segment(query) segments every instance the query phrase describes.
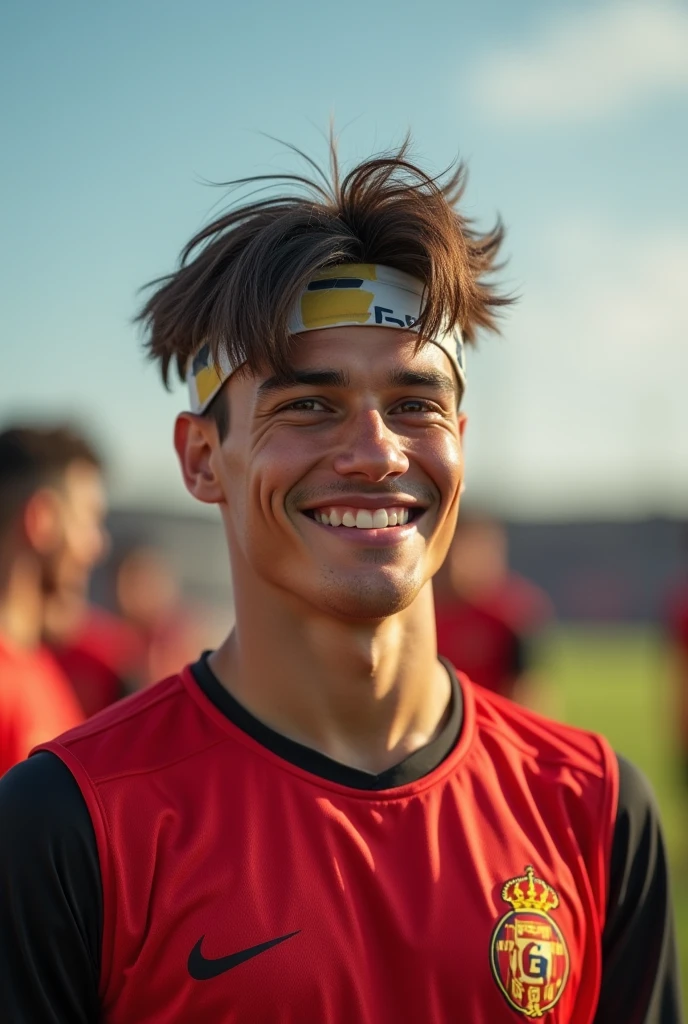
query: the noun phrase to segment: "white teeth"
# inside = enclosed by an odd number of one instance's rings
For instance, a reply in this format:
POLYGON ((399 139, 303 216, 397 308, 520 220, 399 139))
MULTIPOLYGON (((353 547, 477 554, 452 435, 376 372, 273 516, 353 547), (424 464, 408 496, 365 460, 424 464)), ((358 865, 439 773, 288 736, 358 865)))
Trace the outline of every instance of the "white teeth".
POLYGON ((335 527, 341 526, 362 529, 383 529, 387 527, 402 526, 409 522, 410 512, 408 508, 394 508, 390 510, 383 508, 372 510, 365 509, 347 510, 342 513, 336 508, 331 507, 329 512, 321 509, 314 510, 314 518, 318 523, 335 527))

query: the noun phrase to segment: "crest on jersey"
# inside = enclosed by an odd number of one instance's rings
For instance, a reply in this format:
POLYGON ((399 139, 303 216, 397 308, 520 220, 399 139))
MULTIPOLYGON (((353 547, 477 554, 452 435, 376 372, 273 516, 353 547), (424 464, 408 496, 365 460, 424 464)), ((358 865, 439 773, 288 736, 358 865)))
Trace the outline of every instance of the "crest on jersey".
POLYGON ((500 897, 512 907, 497 924, 492 934, 490 956, 492 970, 497 984, 511 1007, 529 1019, 541 1017, 554 1007, 562 995, 568 979, 570 962, 568 948, 558 924, 549 914, 559 906, 559 896, 549 884, 535 876, 533 866, 525 867, 525 875, 508 880, 503 886, 500 897))

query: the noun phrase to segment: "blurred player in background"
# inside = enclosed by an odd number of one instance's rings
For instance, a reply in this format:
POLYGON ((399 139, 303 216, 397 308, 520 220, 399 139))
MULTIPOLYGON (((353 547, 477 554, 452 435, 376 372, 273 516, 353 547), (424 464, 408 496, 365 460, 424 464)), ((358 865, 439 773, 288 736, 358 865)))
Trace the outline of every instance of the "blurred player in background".
POLYGON ((171 673, 180 665, 193 659, 209 640, 199 609, 190 606, 183 598, 179 578, 164 551, 147 541, 129 539, 114 545, 112 556, 101 571, 105 590, 102 604, 89 604, 72 624, 72 628, 53 632, 49 638, 52 654, 72 683, 85 714, 89 717, 125 696, 143 688, 171 673))
MULTIPOLYGON (((675 721, 677 726, 678 738, 684 769, 684 778, 688 783, 688 566, 684 566, 681 576, 672 583, 665 605, 664 612, 665 624, 670 651, 671 670, 675 685, 675 705, 677 712, 675 721)), ((688 561, 688 523, 683 528, 681 537, 682 543, 683 559, 688 561)))
POLYGON ((85 715, 89 717, 137 689, 142 658, 142 645, 138 634, 118 615, 96 604, 89 604, 67 629, 50 631, 46 637, 51 653, 69 680, 85 715))
POLYGON ((93 447, 83 436, 67 426, 14 426, 0 433, 0 774, 27 755, 32 746, 80 722, 84 715, 71 686, 44 643, 47 636, 70 630, 85 609, 90 572, 105 551, 106 539, 103 528, 105 498, 100 460, 93 447))
POLYGON ((533 583, 511 571, 508 562, 508 543, 505 529, 497 520, 486 515, 463 510, 448 555, 434 581, 438 652, 468 674, 474 682, 511 699, 533 706, 541 706, 544 697, 542 681, 537 672, 535 648, 538 637, 552 619, 553 608, 547 595, 533 583))
POLYGON ((164 551, 150 543, 134 542, 123 547, 113 567, 116 609, 138 645, 137 663, 134 674, 137 688, 145 687, 177 671, 180 664, 185 664, 194 659, 208 640, 202 620, 201 609, 191 605, 183 596, 179 577, 164 551))

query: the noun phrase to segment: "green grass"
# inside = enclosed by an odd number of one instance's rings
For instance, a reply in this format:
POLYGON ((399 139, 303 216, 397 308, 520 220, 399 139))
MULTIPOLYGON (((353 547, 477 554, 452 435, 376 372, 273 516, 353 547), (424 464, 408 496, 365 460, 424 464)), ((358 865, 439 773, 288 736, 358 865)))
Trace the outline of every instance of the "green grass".
POLYGON ((688 1005, 688 833, 686 822, 688 807, 688 781, 683 782, 675 725, 675 699, 668 659, 658 634, 646 628, 582 629, 560 629, 549 638, 543 652, 543 665, 549 684, 548 713, 567 722, 603 733, 617 751, 630 759, 644 771, 652 784, 660 806, 672 872, 672 884, 685 1005, 688 1005))

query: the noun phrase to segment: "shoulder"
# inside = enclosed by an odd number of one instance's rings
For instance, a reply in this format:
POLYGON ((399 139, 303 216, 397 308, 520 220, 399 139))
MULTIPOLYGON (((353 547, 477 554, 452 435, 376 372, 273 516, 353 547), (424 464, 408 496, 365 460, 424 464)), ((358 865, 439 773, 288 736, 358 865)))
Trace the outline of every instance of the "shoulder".
POLYGON ((69 730, 41 748, 52 751, 64 761, 81 784, 86 775, 92 784, 113 778, 159 770, 191 756, 215 744, 222 735, 211 706, 203 707, 207 701, 194 681, 187 667, 182 673, 170 677, 103 710, 76 728, 69 730))
POLYGON ((498 746, 515 758, 549 766, 556 770, 567 769, 599 779, 612 778, 615 783, 618 776, 617 760, 608 743, 601 735, 547 718, 533 711, 466 681, 475 705, 475 729, 481 742, 498 746))
POLYGON ((25 863, 28 868, 36 865, 41 851, 62 849, 66 844, 88 846, 92 841, 92 828, 87 808, 75 779, 67 768, 58 758, 47 752, 42 752, 16 765, 0 779, 0 816, 4 821, 13 823, 11 829, 0 830, 0 861, 6 863, 10 857, 18 867, 25 863))
POLYGON ((617 758, 606 739, 594 733, 551 720, 496 695, 473 687, 467 691, 475 702, 473 749, 474 767, 485 777, 492 775, 494 788, 513 810, 516 821, 525 822, 535 810, 537 822, 544 826, 557 845, 567 844, 586 869, 599 923, 604 920, 608 886, 608 869, 614 836, 618 801, 619 769, 617 758), (528 807, 527 817, 523 818, 524 807, 528 807))

